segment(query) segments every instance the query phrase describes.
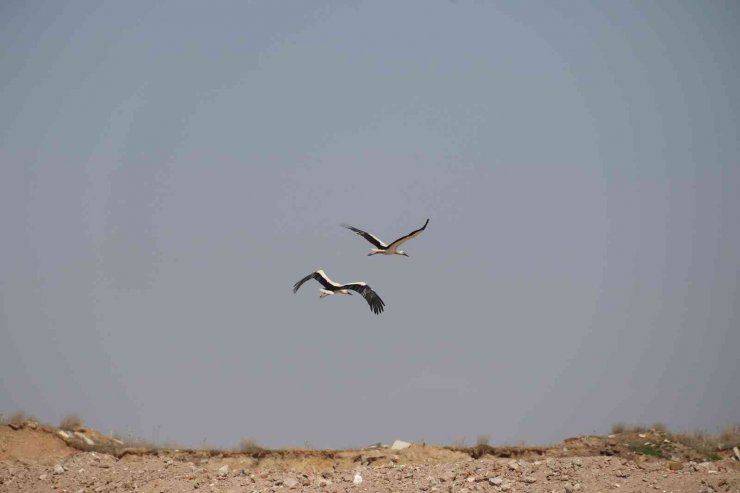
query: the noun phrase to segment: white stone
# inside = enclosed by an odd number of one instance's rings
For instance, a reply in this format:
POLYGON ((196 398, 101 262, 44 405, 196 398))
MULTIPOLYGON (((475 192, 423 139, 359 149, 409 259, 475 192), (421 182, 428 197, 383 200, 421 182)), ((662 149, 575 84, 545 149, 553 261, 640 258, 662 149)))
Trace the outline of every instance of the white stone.
POLYGON ((92 440, 88 437, 82 433, 76 431, 75 434, 76 435, 84 441, 87 445, 91 445, 91 446, 95 444, 93 440, 92 440))
POLYGON ((493 477, 488 479, 490 484, 495 486, 499 486, 503 483, 503 479, 500 477, 493 477))
POLYGON ((58 433, 63 439, 68 440, 70 437, 70 435, 66 432, 62 430, 59 430, 58 433))
POLYGON ((228 475, 229 471, 229 467, 228 465, 224 465, 220 468, 219 468, 217 473, 219 477, 224 477, 228 475))
POLYGON ((57 474, 63 474, 65 471, 63 467, 59 464, 55 464, 53 468, 54 473, 57 474))
POLYGON ((400 450, 405 449, 411 446, 411 443, 399 440, 395 440, 389 449, 394 450, 400 450))
POLYGON ((363 479, 359 472, 358 472, 354 474, 353 483, 357 485, 358 485, 362 483, 363 479))

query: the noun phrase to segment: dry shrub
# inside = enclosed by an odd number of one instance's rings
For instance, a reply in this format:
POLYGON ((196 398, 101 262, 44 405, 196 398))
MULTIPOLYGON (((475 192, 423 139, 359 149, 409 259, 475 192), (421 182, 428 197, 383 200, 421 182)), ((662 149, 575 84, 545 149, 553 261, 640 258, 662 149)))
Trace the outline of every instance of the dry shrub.
POLYGON ((652 429, 657 432, 666 433, 667 429, 666 425, 660 422, 657 422, 652 425, 652 429))
POLYGON ((490 435, 486 434, 480 434, 482 435, 478 435, 476 444, 478 445, 476 446, 489 446, 490 440, 490 435))
POLYGON ((626 431, 627 427, 624 423, 620 422, 613 424, 611 428, 611 434, 618 434, 623 433, 626 431))
POLYGON ((648 428, 642 425, 634 424, 628 425, 621 422, 613 424, 611 430, 611 434, 630 433, 643 433, 649 430, 648 428))
POLYGON ((26 422, 31 421, 37 421, 34 417, 29 415, 23 411, 17 411, 7 416, 2 415, 2 419, 1 424, 19 426, 23 426, 26 422))
POLYGON ((67 414, 61 421, 59 427, 64 430, 75 430, 83 427, 84 423, 81 417, 76 414, 67 414))
POLYGON ((709 434, 702 430, 698 430, 693 432, 675 433, 673 436, 674 441, 678 442, 704 456, 709 456, 716 455, 716 441, 709 434))
POLYGON ((253 439, 249 438, 243 438, 240 442, 239 447, 239 451, 243 453, 248 453, 246 454, 258 452, 264 450, 263 447, 259 446, 257 442, 253 439))
POLYGON ((740 445, 740 425, 730 425, 716 435, 712 435, 702 430, 686 433, 679 433, 673 434, 673 439, 678 442, 686 446, 695 450, 706 457, 713 459, 719 458, 717 451, 726 450, 740 445))
POLYGON ((740 447, 740 424, 736 424, 734 425, 730 425, 724 428, 720 433, 718 439, 720 443, 721 448, 728 449, 734 447, 740 447))

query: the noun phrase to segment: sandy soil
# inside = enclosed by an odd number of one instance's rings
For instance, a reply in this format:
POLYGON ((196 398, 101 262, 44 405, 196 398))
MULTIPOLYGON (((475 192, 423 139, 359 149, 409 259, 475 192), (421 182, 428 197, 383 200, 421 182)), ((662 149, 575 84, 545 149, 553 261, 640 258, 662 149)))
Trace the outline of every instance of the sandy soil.
MULTIPOLYGON (((620 448, 620 442, 606 437, 581 437, 550 447, 483 449, 454 449, 416 444, 404 450, 381 448, 337 451, 295 450, 253 452, 249 454, 223 451, 120 449, 114 454, 79 450, 55 430, 12 429, 0 425, 0 492, 102 492, 125 491, 156 492, 204 491, 243 492, 311 491, 332 492, 385 492, 437 491, 446 493, 483 491, 536 492, 694 492, 699 493, 740 492, 740 463, 725 454, 717 461, 698 462, 675 456, 670 460, 635 454, 620 448)), ((102 436, 87 429, 84 434, 100 440, 102 436)))

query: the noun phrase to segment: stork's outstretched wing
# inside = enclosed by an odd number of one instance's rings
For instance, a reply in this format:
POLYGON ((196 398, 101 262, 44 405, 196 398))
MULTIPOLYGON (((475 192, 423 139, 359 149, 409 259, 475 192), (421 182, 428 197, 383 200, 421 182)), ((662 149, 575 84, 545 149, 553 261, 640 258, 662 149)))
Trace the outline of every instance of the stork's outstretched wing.
POLYGON ((388 246, 378 238, 371 234, 351 226, 346 224, 342 224, 341 226, 350 230, 363 237, 364 238, 376 247, 380 249, 384 249, 388 246))
POLYGON ((307 281, 311 279, 316 279, 320 283, 327 289, 331 289, 336 287, 337 285, 330 280, 322 270, 318 270, 306 276, 294 284, 293 291, 295 294, 299 288, 307 281))
POLYGON ((424 225, 420 228, 392 242, 388 247, 389 250, 394 250, 400 247, 404 243, 409 240, 418 236, 421 232, 425 230, 426 227, 429 222, 429 219, 427 219, 424 225))
POLYGON ((357 292, 363 296, 369 305, 372 311, 376 314, 382 313, 385 305, 383 301, 372 288, 365 283, 357 282, 359 283, 354 283, 346 284, 341 286, 342 289, 348 289, 357 292))

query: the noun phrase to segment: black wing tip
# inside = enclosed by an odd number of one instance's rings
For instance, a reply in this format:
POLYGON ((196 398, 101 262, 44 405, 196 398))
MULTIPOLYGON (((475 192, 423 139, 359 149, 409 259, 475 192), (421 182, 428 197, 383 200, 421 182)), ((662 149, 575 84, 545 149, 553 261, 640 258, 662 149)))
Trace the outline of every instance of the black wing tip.
POLYGON ((425 229, 429 222, 429 218, 427 218, 425 223, 423 227, 420 229, 425 229))
POLYGON ((371 305, 371 309, 373 313, 377 315, 381 314, 384 310, 384 303, 383 305, 381 300, 381 303, 378 303, 371 305))

